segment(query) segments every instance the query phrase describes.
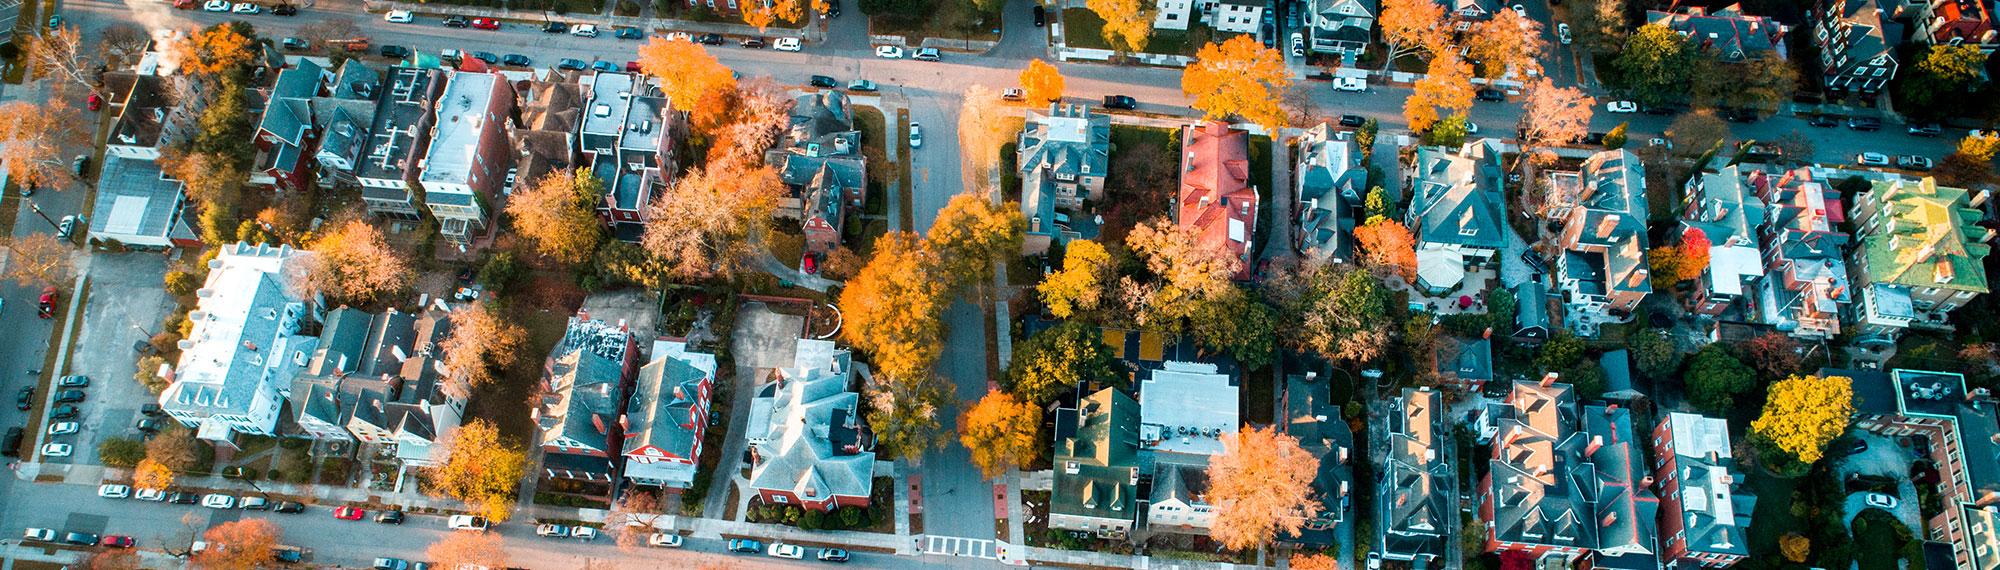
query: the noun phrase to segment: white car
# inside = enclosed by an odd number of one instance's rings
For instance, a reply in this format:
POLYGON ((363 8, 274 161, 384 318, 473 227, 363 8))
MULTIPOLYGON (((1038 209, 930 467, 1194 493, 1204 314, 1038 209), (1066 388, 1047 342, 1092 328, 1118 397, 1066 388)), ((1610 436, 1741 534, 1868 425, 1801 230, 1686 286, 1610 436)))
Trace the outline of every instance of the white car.
POLYGON ((414 16, 412 12, 405 10, 390 10, 385 15, 384 20, 390 23, 410 23, 414 21, 414 16))
POLYGON ((261 7, 247 2, 236 3, 231 10, 232 13, 239 14, 257 14, 261 12, 261 7))
POLYGON ((135 492, 134 497, 139 500, 159 502, 166 500, 167 494, 164 490, 140 489, 135 492))
POLYGON ((888 59, 900 59, 904 57, 904 50, 898 46, 884 45, 875 47, 875 56, 888 59))
POLYGON ((571 538, 587 541, 595 540, 598 536, 597 528, 579 525, 571 528, 569 536, 571 538))
POLYGON ((1567 45, 1572 44, 1572 38, 1569 26, 1565 23, 1559 23, 1557 29, 1559 39, 1562 44, 1567 45))
POLYGON ((1335 80, 1334 86, 1335 90, 1347 92, 1364 92, 1367 88, 1367 82, 1365 78, 1351 77, 1343 77, 1335 80))
POLYGON ((909 125, 909 143, 912 148, 921 148, 922 142, 922 133, 920 123, 912 121, 909 125))
POLYGON ((782 37, 776 39, 773 43, 774 49, 781 51, 798 52, 802 50, 802 45, 799 38, 791 37, 782 37))
POLYGON ((204 11, 215 12, 227 12, 231 10, 234 5, 226 0, 209 0, 203 4, 204 11))
POLYGON ((682 41, 693 42, 694 38, 690 33, 677 31, 666 34, 665 38, 670 41, 682 41))
POLYGON ((648 541, 649 546, 656 547, 675 548, 682 547, 684 543, 684 538, 677 534, 657 532, 649 536, 648 541))
POLYGON ((1510 7, 1517 15, 1523 18, 1528 17, 1524 5, 1520 4, 1515 4, 1510 7))
POLYGON ((448 518, 448 527, 455 530, 482 531, 486 529, 488 525, 487 521, 482 517, 470 515, 454 515, 448 518))
POLYGON ((1863 166, 1870 166, 1885 167, 1890 165, 1890 158, 1885 154, 1874 152, 1863 152, 1855 155, 1855 164, 1863 166))
POLYGON ((1879 493, 1868 493, 1865 497, 1865 503, 1869 506, 1884 509, 1894 509, 1900 504, 1897 498, 1879 493))
POLYGON ((78 422, 68 421, 51 423, 46 431, 50 435, 59 435, 72 434, 77 432, 79 428, 78 422))
POLYGON ((71 456, 73 449, 72 445, 61 443, 48 443, 41 447, 41 454, 46 457, 66 457, 71 456))
POLYGON ((792 559, 802 559, 805 553, 805 549, 799 545, 779 544, 771 544, 767 551, 767 555, 772 557, 792 559))
POLYGON ((120 499, 129 497, 131 492, 131 488, 125 485, 111 484, 105 484, 100 486, 98 492, 98 496, 105 498, 115 498, 120 499))
POLYGON ((1638 111, 1638 106, 1635 102, 1627 101, 1613 101, 1606 104, 1607 111, 1613 113, 1634 113, 1638 111))
POLYGON ((201 502, 202 506, 214 509, 230 509, 236 507, 236 497, 230 495, 220 494, 209 494, 204 496, 201 502))
POLYGON ((54 530, 45 528, 35 528, 31 527, 24 530, 24 540, 51 542, 55 541, 56 537, 54 530))
POLYGON ((574 26, 570 30, 570 34, 574 36, 596 38, 598 34, 597 28, 592 24, 579 24, 574 26))

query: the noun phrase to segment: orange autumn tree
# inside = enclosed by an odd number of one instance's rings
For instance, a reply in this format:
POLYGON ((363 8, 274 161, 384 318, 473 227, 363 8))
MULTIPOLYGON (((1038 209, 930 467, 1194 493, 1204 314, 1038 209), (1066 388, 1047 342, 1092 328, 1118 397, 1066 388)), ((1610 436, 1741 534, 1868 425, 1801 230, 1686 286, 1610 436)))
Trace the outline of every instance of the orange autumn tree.
POLYGON ((1412 232, 1399 222, 1381 217, 1374 217, 1353 232, 1362 250, 1362 264, 1378 271, 1387 271, 1401 276, 1408 282, 1414 282, 1416 273, 1415 242, 1412 232))
POLYGON ((338 300, 365 302, 387 297, 408 287, 412 279, 413 272, 404 254, 389 246, 380 230, 363 220, 353 219, 333 226, 331 230, 312 240, 311 250, 316 253, 306 265, 303 283, 309 291, 323 293, 338 300))
POLYGON ((1032 60, 1020 75, 1019 79, 1025 93, 1025 98, 1028 102, 1038 105, 1044 105, 1061 99, 1064 91, 1064 78, 1055 66, 1038 58, 1032 60))
POLYGON ((1285 125, 1288 116, 1281 105, 1283 93, 1290 84, 1290 74, 1279 51, 1263 46, 1249 35, 1237 35, 1224 42, 1206 44, 1198 53, 1195 61, 1185 69, 1182 79, 1182 91, 1194 100, 1190 107, 1203 111, 1205 119, 1221 119, 1234 115, 1261 125, 1270 133, 1285 125))
POLYGON ((510 562, 504 551, 504 540, 500 534, 488 531, 469 532, 459 531, 447 534, 426 548, 425 555, 435 567, 446 569, 471 568, 505 568, 510 562))
POLYGON ((752 2, 741 11, 744 22, 757 28, 761 32, 778 21, 794 24, 800 23, 805 15, 805 8, 809 3, 815 11, 826 12, 830 7, 825 0, 772 0, 767 4, 752 2))
POLYGON ((175 478, 173 472, 163 464, 150 458, 140 460, 135 469, 133 487, 144 490, 163 491, 171 485, 175 478))
POLYGON ((961 415, 959 423, 960 440, 967 448, 975 465, 986 478, 991 479, 1034 460, 1042 443, 1038 435, 1041 415, 1038 407, 1007 392, 995 390, 989 392, 961 415))
POLYGON ((1341 570, 1338 557, 1325 554, 1293 553, 1288 562, 1290 570, 1341 570))
POLYGON ((1377 25, 1381 28, 1381 38, 1387 49, 1384 60, 1384 70, 1389 69, 1396 59, 1405 55, 1428 52, 1433 53, 1441 52, 1451 35, 1439 32, 1448 22, 1442 6, 1433 0, 1383 0, 1377 25))
POLYGON ((877 239, 872 257, 842 291, 839 304, 843 314, 842 338, 873 355, 876 368, 891 378, 919 378, 933 365, 941 353, 944 330, 939 318, 949 301, 949 283, 936 276, 936 255, 911 232, 891 232, 877 239))
POLYGON ((644 73, 657 79, 663 92, 678 110, 685 110, 698 117, 715 117, 725 115, 728 110, 730 95, 735 91, 736 81, 732 71, 707 52, 703 45, 687 41, 671 41, 661 37, 654 37, 638 50, 638 63, 644 73))
POLYGON ((1412 94, 1404 101, 1404 116, 1414 133, 1426 131, 1443 116, 1466 112, 1471 108, 1474 100, 1475 90, 1470 82, 1472 68, 1455 51, 1445 50, 1436 54, 1430 62, 1425 77, 1415 83, 1412 94))
POLYGON ((250 570, 264 566, 274 560, 273 548, 278 545, 282 536, 282 529, 268 520, 259 518, 227 522, 207 530, 202 536, 208 547, 192 557, 192 568, 204 570, 250 570))
POLYGON ((248 35, 239 32, 235 24, 218 24, 196 33, 191 37, 176 44, 175 55, 182 71, 198 75, 214 75, 251 61, 256 55, 256 44, 248 35))
POLYGON ((1223 438, 1223 452, 1211 457, 1207 472, 1211 484, 1210 497, 1217 514, 1209 535, 1228 548, 1238 550, 1260 547, 1269 543, 1281 532, 1296 533, 1304 526, 1305 520, 1318 514, 1321 505, 1312 499, 1312 482, 1318 470, 1319 459, 1300 447, 1296 438, 1277 431, 1275 427, 1256 428, 1244 427, 1232 437, 1223 438))

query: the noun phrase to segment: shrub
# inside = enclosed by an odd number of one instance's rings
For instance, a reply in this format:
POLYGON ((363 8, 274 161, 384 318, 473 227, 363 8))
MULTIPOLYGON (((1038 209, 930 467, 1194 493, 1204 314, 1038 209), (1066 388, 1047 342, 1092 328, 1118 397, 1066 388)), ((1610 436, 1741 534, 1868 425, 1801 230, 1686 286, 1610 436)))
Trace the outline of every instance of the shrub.
POLYGON ((106 466, 113 467, 128 468, 133 467, 146 456, 145 444, 137 439, 119 437, 104 439, 99 445, 98 451, 100 459, 106 466))
POLYGON ((817 510, 805 510, 799 519, 798 524, 799 528, 806 530, 820 530, 823 526, 823 520, 824 516, 822 512, 817 510))
POLYGON ((839 510, 838 517, 843 525, 848 528, 858 528, 867 526, 873 523, 867 521, 866 511, 858 507, 850 506, 846 506, 839 510))
POLYGON ((786 525, 796 525, 800 519, 803 513, 803 509, 795 505, 788 505, 784 507, 783 520, 786 525))

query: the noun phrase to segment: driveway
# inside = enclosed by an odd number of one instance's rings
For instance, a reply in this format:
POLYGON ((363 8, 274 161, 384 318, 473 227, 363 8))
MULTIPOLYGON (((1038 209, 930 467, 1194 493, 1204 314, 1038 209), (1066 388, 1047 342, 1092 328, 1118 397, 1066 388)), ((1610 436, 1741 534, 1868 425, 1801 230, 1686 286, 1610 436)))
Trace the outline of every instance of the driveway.
POLYGON ((134 428, 141 405, 156 402, 156 395, 135 379, 137 357, 134 347, 159 331, 161 321, 176 306, 162 285, 168 261, 159 253, 98 253, 91 262, 88 304, 82 311, 81 327, 73 344, 67 373, 89 377, 88 399, 80 405, 81 431, 75 435, 54 436, 54 440, 74 444, 75 456, 47 460, 54 463, 98 464, 97 444, 111 437, 137 437, 141 434, 134 428))
MULTIPOLYGON (((1916 534, 1921 534, 1922 526, 1915 487, 1908 477, 1909 468, 1915 457, 1912 451, 1900 445, 1895 439, 1870 432, 1856 430, 1854 437, 1868 443, 1868 449, 1841 459, 1834 465, 1833 474, 1844 482, 1849 476, 1862 475, 1891 478, 1897 482, 1897 508, 1887 509, 1916 534)), ((1868 493, 1850 493, 1844 503, 1844 522, 1851 527, 1853 519, 1867 508, 1879 508, 1866 505, 1865 498, 1868 493)))
POLYGON ((770 369, 793 366, 796 342, 803 327, 803 317, 781 314, 771 311, 766 303, 752 302, 740 306, 730 348, 736 364, 731 383, 731 412, 719 462, 714 472, 714 481, 704 503, 704 517, 723 519, 732 480, 743 466, 742 459, 745 444, 745 429, 751 401, 760 383, 770 369))

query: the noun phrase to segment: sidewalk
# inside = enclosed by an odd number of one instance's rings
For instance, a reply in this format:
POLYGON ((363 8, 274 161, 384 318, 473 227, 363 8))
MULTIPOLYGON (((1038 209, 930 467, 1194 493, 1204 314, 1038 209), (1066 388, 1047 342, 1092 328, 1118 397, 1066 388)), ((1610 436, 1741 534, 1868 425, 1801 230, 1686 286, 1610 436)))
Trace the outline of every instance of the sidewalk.
POLYGON ((745 24, 715 23, 639 16, 633 17, 612 15, 616 2, 608 2, 604 14, 569 14, 557 15, 541 10, 515 10, 441 4, 371 0, 363 3, 364 10, 371 13, 380 13, 392 10, 405 10, 424 15, 459 15, 469 17, 487 17, 509 20, 538 22, 545 21, 573 24, 594 24, 601 28, 628 27, 651 31, 681 31, 693 33, 715 33, 727 35, 767 38, 776 37, 798 37, 808 42, 824 41, 824 34, 813 25, 802 28, 770 27, 764 30, 745 24))

